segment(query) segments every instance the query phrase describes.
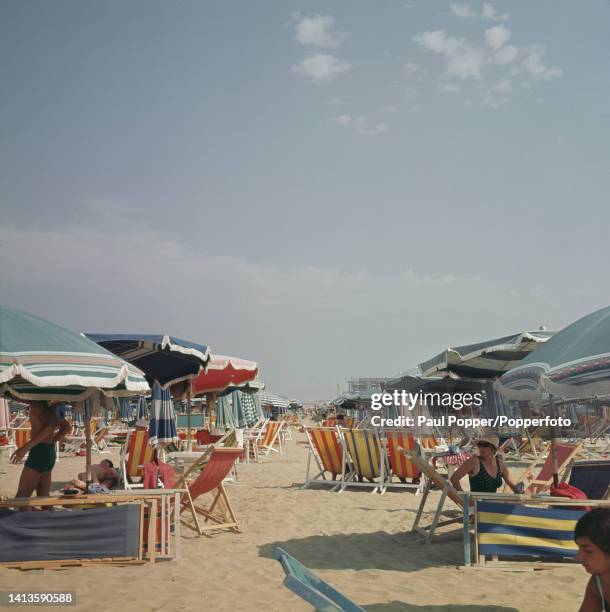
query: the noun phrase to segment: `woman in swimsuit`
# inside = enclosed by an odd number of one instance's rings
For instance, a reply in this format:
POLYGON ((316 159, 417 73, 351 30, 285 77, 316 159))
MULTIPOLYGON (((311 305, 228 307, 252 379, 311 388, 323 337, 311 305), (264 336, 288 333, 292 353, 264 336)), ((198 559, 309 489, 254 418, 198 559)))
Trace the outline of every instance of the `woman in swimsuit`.
POLYGON ((580 612, 610 612, 610 508, 596 508, 581 517, 575 526, 575 541, 578 546, 579 551, 576 558, 592 576, 587 585, 584 599, 580 608, 580 612))
POLYGON ((505 463, 496 456, 499 446, 499 440, 496 435, 490 434, 480 438, 475 442, 478 450, 478 455, 471 457, 455 470, 450 479, 451 484, 458 490, 463 490, 459 482, 464 476, 468 475, 470 483, 470 490, 474 492, 480 492, 495 493, 500 486, 505 482, 514 493, 517 489, 517 485, 513 481, 509 470, 505 463))

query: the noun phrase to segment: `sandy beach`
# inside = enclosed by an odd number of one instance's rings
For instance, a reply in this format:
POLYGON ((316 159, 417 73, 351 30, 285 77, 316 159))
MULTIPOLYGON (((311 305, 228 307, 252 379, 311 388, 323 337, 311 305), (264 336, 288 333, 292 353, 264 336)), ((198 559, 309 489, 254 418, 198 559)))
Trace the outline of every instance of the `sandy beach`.
MULTIPOLYGON (((220 533, 210 538, 197 536, 187 528, 183 530, 181 560, 140 566, 73 568, 57 571, 0 570, 0 590, 75 590, 78 610, 108 611, 126 607, 131 610, 237 610, 311 610, 309 606, 282 586, 283 573, 279 564, 270 557, 274 546, 281 546, 355 602, 371 611, 502 611, 577 610, 588 578, 579 565, 540 571, 510 572, 486 569, 464 569, 462 541, 459 531, 431 545, 421 544, 408 533, 420 498, 409 492, 389 492, 378 496, 362 490, 349 490, 339 494, 320 489, 299 490, 304 478, 307 453, 304 434, 297 434, 287 445, 286 453, 260 463, 239 466, 239 483, 226 485, 242 528, 242 534, 220 533)), ((83 469, 84 457, 61 457, 54 472, 54 489, 83 469)), ((22 467, 0 463, 0 495, 13 496, 22 467)), ((427 508, 432 512, 439 492, 433 492, 427 508)), ((118 460, 118 449, 113 449, 112 459, 118 460)))

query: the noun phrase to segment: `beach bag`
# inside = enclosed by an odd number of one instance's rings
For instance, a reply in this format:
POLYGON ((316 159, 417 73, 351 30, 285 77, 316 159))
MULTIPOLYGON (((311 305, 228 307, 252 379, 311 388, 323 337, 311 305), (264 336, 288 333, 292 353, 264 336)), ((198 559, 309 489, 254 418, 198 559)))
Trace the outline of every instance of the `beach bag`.
MULTIPOLYGON (((557 486, 551 485, 550 492, 551 496, 556 497, 563 497, 572 499, 587 500, 588 498, 584 492, 574 486, 564 482, 560 482, 557 486)), ((578 507, 570 506, 565 507, 568 509, 588 511, 592 508, 586 506, 578 507)))

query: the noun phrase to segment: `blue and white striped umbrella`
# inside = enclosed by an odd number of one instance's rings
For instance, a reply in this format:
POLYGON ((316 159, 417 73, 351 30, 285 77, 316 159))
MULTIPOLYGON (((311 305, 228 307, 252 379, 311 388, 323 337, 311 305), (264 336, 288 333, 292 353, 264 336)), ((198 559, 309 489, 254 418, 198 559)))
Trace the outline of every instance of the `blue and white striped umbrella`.
POLYGON ((149 419, 149 411, 147 401, 144 396, 140 396, 137 407, 137 419, 149 419))
POLYGON ((228 396, 220 396, 216 403, 216 428, 233 428, 237 427, 234 416, 233 408, 230 403, 228 396))
POLYGON ((119 418, 122 420, 129 420, 130 416, 130 401, 126 398, 119 398, 119 418))
POLYGON ((154 446, 167 444, 178 441, 178 437, 176 423, 176 416, 171 396, 169 389, 162 389, 160 384, 155 381, 152 388, 151 416, 149 430, 149 445, 154 446))

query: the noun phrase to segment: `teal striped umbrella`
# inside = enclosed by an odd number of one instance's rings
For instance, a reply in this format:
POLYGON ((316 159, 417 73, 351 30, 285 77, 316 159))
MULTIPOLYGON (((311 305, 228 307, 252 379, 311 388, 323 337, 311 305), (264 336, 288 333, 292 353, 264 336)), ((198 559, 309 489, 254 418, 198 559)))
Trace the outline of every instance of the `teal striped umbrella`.
POLYGON ((250 427, 256 423, 261 417, 260 409, 256 402, 256 394, 252 393, 244 393, 240 391, 236 391, 237 396, 239 397, 239 401, 243 407, 244 416, 246 421, 246 426, 250 427))
POLYGON ((216 405, 216 428, 233 428, 237 427, 235 421, 232 407, 230 404, 227 396, 223 396, 218 398, 216 405))
POLYGON ((238 428, 242 428, 247 426, 247 421, 245 412, 245 408, 241 397, 238 390, 231 394, 233 405, 234 420, 238 428))
POLYGON ((85 399, 98 389, 108 396, 129 396, 149 391, 149 386, 140 370, 83 336, 33 315, 15 309, 0 307, 0 392, 24 400, 50 400, 73 401, 85 399))
POLYGON ((507 399, 522 400, 539 400, 546 393, 558 398, 571 399, 585 399, 593 397, 610 395, 610 306, 585 316, 559 332, 515 367, 502 376, 496 383, 496 387, 507 399))

